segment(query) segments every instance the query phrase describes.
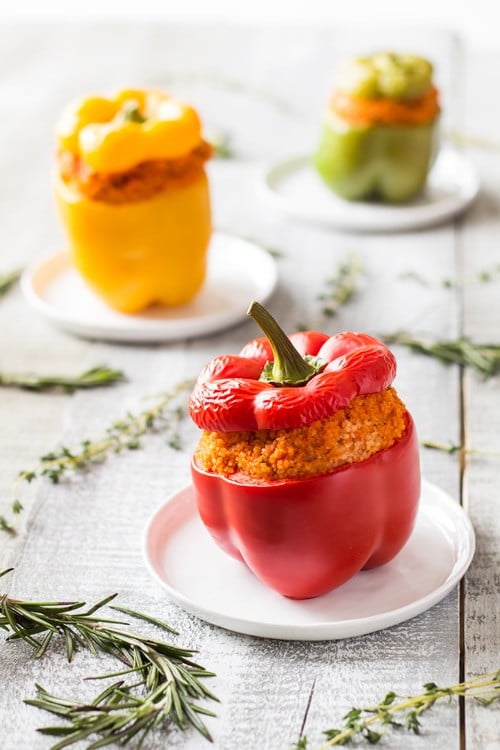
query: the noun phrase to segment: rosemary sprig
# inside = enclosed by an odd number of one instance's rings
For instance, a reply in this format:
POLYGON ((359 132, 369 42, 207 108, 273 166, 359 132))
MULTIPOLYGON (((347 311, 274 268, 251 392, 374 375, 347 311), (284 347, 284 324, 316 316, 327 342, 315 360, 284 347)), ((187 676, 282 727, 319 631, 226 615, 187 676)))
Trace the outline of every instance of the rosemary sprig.
POLYGON ((448 444, 427 440, 426 440, 421 443, 423 447, 447 453, 453 455, 457 453, 461 453, 469 455, 494 456, 500 456, 500 450, 497 451, 493 450, 483 450, 468 448, 462 445, 451 443, 446 443, 448 444))
POLYGON ((488 378, 500 371, 500 344, 475 344, 466 337, 462 337, 455 340, 444 340, 433 342, 414 337, 403 331, 392 334, 387 334, 382 337, 387 344, 397 344, 405 346, 416 352, 432 357, 446 363, 454 363, 464 367, 470 367, 488 378))
POLYGON ((4 296, 13 286, 17 282, 21 275, 23 269, 17 269, 4 274, 0 274, 0 297, 4 296))
MULTIPOLYGON (((150 406, 138 413, 127 413, 125 417, 115 422, 101 434, 94 438, 84 440, 76 447, 61 446, 58 450, 43 455, 36 466, 30 469, 21 471, 14 485, 13 494, 12 513, 19 514, 22 510, 22 505, 17 496, 20 481, 32 482, 39 478, 44 477, 57 484, 63 476, 88 469, 93 464, 102 462, 125 449, 132 450, 141 448, 141 439, 146 433, 162 432, 166 435, 167 445, 176 450, 180 449, 179 427, 185 415, 185 400, 194 385, 193 379, 186 379, 176 384, 171 390, 159 394, 150 406)), ((4 516, 0 516, 0 531, 15 533, 15 527, 4 516)))
MULTIPOLYGON (((126 743, 137 736, 139 748, 151 729, 176 725, 183 731, 190 724, 210 741, 210 734, 200 715, 216 716, 197 702, 201 699, 219 700, 204 684, 205 679, 215 675, 192 660, 194 651, 178 647, 171 643, 151 638, 122 627, 125 623, 95 614, 115 598, 116 594, 105 598, 88 608, 84 602, 36 602, 16 599, 0 594, 0 627, 9 633, 8 642, 23 640, 33 648, 35 658, 42 657, 51 642, 59 636, 65 648, 67 659, 71 661, 76 650, 80 648, 88 649, 94 653, 103 652, 119 660, 126 668, 119 671, 86 679, 108 679, 131 674, 136 682, 129 684, 122 680, 112 683, 90 703, 63 699, 52 695, 38 684, 36 698, 25 700, 27 704, 49 711, 68 721, 69 726, 42 727, 41 733, 64 738, 53 746, 52 750, 59 750, 96 734, 101 736, 86 747, 95 749, 115 742, 126 743)), ((133 610, 125 610, 131 615, 171 630, 170 626, 133 610)))
POLYGON ((72 377, 66 377, 55 375, 42 376, 31 374, 8 374, 0 373, 0 387, 14 387, 38 392, 61 389, 66 392, 72 392, 78 389, 86 389, 107 386, 124 379, 124 373, 119 370, 115 370, 105 366, 98 366, 72 377))
MULTIPOLYGON (((449 701, 455 697, 466 697, 473 698, 484 706, 488 706, 500 699, 500 668, 499 670, 478 676, 450 687, 441 687, 433 682, 426 683, 422 694, 401 698, 393 691, 388 692, 380 702, 374 706, 361 708, 353 707, 343 718, 343 725, 339 728, 328 729, 324 733, 327 739, 318 750, 323 750, 338 745, 348 745, 355 738, 366 741, 370 744, 377 744, 389 728, 400 730, 405 729, 419 735, 421 727, 420 716, 437 702, 445 699, 449 701)), ((308 746, 306 737, 302 737, 296 745, 294 750, 305 750, 308 746)))
POLYGON ((357 293, 359 277, 363 271, 363 266, 360 259, 356 254, 352 253, 339 263, 334 275, 326 279, 323 291, 318 294, 317 298, 321 303, 320 314, 312 321, 307 324, 299 324, 297 329, 302 330, 318 328, 326 318, 330 318, 336 315, 341 307, 349 301, 357 293))

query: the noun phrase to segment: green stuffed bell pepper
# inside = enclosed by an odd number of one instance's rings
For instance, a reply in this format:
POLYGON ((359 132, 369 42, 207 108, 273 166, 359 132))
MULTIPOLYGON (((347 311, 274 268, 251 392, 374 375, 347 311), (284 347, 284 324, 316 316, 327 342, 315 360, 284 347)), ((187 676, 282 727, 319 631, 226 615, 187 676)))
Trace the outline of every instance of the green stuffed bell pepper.
POLYGON ((341 197, 351 200, 377 199, 392 203, 401 203, 412 199, 422 191, 437 151, 439 110, 438 93, 432 82, 432 65, 424 59, 416 56, 383 53, 351 61, 341 74, 339 87, 333 96, 326 116, 321 139, 314 158, 315 167, 326 184, 341 197))

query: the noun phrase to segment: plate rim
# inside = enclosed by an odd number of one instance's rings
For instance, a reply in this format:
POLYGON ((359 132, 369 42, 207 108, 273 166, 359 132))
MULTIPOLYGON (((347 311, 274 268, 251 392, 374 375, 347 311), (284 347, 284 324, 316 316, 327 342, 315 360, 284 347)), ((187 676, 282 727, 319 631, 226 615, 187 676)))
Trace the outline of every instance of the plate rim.
POLYGON ((141 546, 142 558, 147 570, 168 595, 188 612, 211 624, 236 633, 257 637, 284 640, 319 641, 326 640, 338 640, 365 635, 394 626, 411 619, 428 610, 447 596, 455 587, 466 573, 474 557, 476 546, 475 530, 465 509, 443 489, 423 478, 421 496, 425 487, 429 491, 438 493, 441 502, 455 514, 456 522, 464 525, 465 535, 463 540, 468 548, 464 561, 457 560, 445 581, 432 591, 417 600, 383 613, 333 623, 326 621, 303 625, 288 625, 265 623, 256 620, 218 613, 194 602, 189 598, 169 585, 161 576, 150 559, 148 551, 148 539, 155 520, 166 507, 177 499, 180 495, 192 490, 192 483, 187 484, 170 494, 149 516, 143 530, 141 546), (332 629, 339 632, 332 635, 332 629))
MULTIPOLYGON (((246 314, 246 306, 242 305, 241 312, 235 309, 231 313, 221 312, 193 319, 179 318, 169 321, 154 319, 144 321, 143 326, 134 330, 118 327, 114 328, 109 322, 98 325, 86 323, 82 318, 62 314, 41 295, 36 291, 34 281, 37 275, 50 263, 58 260, 62 263, 66 261, 63 269, 53 274, 52 278, 67 270, 71 263, 71 255, 66 249, 43 256, 26 267, 21 276, 20 283, 24 298, 32 308, 57 327, 72 334, 86 339, 135 343, 164 342, 187 340, 209 335, 225 330, 245 320, 246 314), (174 332, 184 322, 192 323, 191 329, 179 335, 174 332)), ((269 266, 263 294, 259 297, 263 302, 269 299, 276 289, 279 278, 278 268, 275 260, 258 242, 241 237, 228 231, 213 231, 211 240, 220 238, 234 242, 256 254, 269 266)))
MULTIPOLYGON (((395 233, 435 226, 444 223, 467 209, 477 198, 481 185, 478 171, 471 159, 452 146, 446 145, 441 147, 438 158, 445 158, 449 154, 458 159, 469 171, 465 194, 458 193, 453 204, 439 208, 439 202, 425 206, 419 205, 404 205, 399 206, 383 205, 383 209, 404 209, 409 212, 406 219, 396 218, 377 221, 370 219, 361 222, 356 218, 353 208, 359 209, 361 202, 344 201, 347 208, 347 217, 343 219, 338 217, 316 216, 296 209, 290 203, 272 184, 281 178, 276 174, 282 171, 290 173, 311 165, 311 155, 297 154, 269 163, 261 170, 260 181, 260 188, 268 202, 287 216, 318 226, 333 228, 349 232, 368 233, 395 233), (423 215, 426 211, 429 215, 423 215)), ((370 213, 376 210, 376 205, 369 206, 370 213)), ((339 196, 335 196, 335 200, 343 201, 339 196)))

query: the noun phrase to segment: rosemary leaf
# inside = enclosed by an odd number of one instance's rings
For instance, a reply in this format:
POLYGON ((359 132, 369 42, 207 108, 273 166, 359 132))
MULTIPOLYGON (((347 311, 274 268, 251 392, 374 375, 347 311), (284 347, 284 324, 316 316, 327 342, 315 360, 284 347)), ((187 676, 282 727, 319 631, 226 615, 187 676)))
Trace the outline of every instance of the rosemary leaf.
POLYGON ((13 286, 18 280, 22 272, 22 269, 17 269, 10 272, 4 274, 0 274, 0 297, 4 296, 13 286))
MULTIPOLYGON (((103 679, 131 673, 138 680, 133 684, 128 684, 123 680, 116 681, 100 692, 91 702, 62 698, 51 694, 40 685, 36 685, 36 697, 24 701, 28 704, 56 715, 69 722, 68 726, 50 726, 39 729, 40 733, 61 738, 51 749, 63 748, 94 735, 99 736, 87 748, 97 748, 120 741, 124 744, 140 734, 138 747, 152 729, 171 728, 173 724, 183 731, 190 725, 207 739, 212 740, 201 715, 216 716, 213 712, 197 702, 201 699, 219 701, 203 682, 214 674, 192 660, 195 652, 117 626, 118 621, 92 616, 117 595, 112 595, 87 608, 85 602, 33 602, 16 599, 0 594, 0 628, 9 632, 7 642, 24 641, 32 646, 36 658, 43 656, 50 642, 62 643, 69 663, 77 649, 88 648, 94 653, 106 653, 125 665, 126 669, 93 678, 103 679)), ((126 610, 139 618, 155 624, 157 619, 133 610, 126 610)), ((160 623, 161 627, 173 630, 168 624, 160 623)), ((1 577, 11 571, 2 571, 1 577)))
POLYGON ((122 613, 127 614, 135 618, 143 620, 151 623, 174 634, 178 634, 179 633, 168 624, 156 618, 149 616, 128 608, 114 605, 110 608, 117 611, 122 613))
POLYGON ((464 337, 453 340, 443 340, 433 342, 413 337, 405 331, 395 333, 382 336, 383 340, 388 344, 397 344, 405 346, 413 351, 435 358, 444 363, 454 363, 464 367, 470 367, 488 378, 494 375, 500 371, 500 344, 479 344, 471 342, 468 338, 464 337))
POLYGON ((0 374, 0 387, 15 387, 38 392, 61 389, 70 393, 75 390, 101 387, 110 385, 124 379, 123 371, 112 369, 106 366, 97 366, 73 377, 66 377, 55 375, 42 376, 30 374, 0 374))
MULTIPOLYGON (((421 728, 420 718, 425 711, 430 710, 436 702, 461 697, 473 698, 486 707, 500 700, 500 669, 470 679, 464 682, 448 687, 441 687, 432 682, 425 683, 423 693, 407 697, 399 697, 392 690, 374 706, 352 708, 343 718, 343 726, 323 731, 326 739, 317 750, 326 750, 333 746, 350 744, 354 740, 361 742, 365 741, 369 744, 377 744, 388 729, 393 728, 400 730, 404 729, 418 735, 421 728)), ((303 736, 295 746, 295 750, 303 750, 308 747, 307 737, 303 736)))

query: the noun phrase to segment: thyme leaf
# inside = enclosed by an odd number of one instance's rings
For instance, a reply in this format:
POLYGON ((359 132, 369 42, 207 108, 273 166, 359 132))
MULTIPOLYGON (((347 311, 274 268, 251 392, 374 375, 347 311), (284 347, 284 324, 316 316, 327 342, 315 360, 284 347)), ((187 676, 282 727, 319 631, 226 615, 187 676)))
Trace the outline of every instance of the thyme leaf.
POLYGON ((124 373, 119 370, 115 370, 105 366, 99 366, 88 370, 76 376, 68 377, 53 375, 42 376, 30 374, 0 374, 0 387, 14 387, 38 392, 61 389, 70 393, 78 389, 86 389, 107 386, 124 379, 124 373))
POLYGON ((22 273, 22 269, 17 269, 0 275, 0 297, 4 296, 13 286, 19 279, 22 273))
MULTIPOLYGON (((105 598, 90 607, 79 601, 56 601, 38 602, 15 599, 4 594, 0 596, 0 628, 8 632, 7 643, 23 641, 32 647, 35 658, 41 658, 52 641, 60 641, 65 649, 68 662, 79 648, 109 654, 127 668, 116 672, 91 678, 100 680, 133 674, 133 684, 121 679, 101 691, 90 703, 54 696, 37 684, 35 698, 24 700, 28 704, 47 711, 69 722, 68 726, 60 725, 40 728, 39 732, 61 738, 51 749, 58 750, 95 735, 100 737, 86 747, 96 748, 116 742, 127 743, 136 736, 139 748, 151 730, 176 726, 183 731, 190 725, 211 742, 209 732, 200 715, 215 716, 213 712, 199 704, 199 700, 219 700, 205 685, 205 680, 215 675, 193 660, 194 651, 129 630, 119 621, 107 618, 99 613, 116 595, 105 598)), ((153 623, 158 627, 174 631, 170 626, 146 615, 130 611, 135 616, 153 623)), ((1 577, 9 571, 2 571, 1 577)))
MULTIPOLYGON (((317 750, 326 750, 332 746, 349 744, 355 739, 376 745, 390 728, 400 730, 405 729, 416 734, 420 734, 421 724, 420 717, 438 701, 449 700, 455 697, 466 697, 474 699, 484 706, 489 706, 500 699, 500 669, 470 679, 449 687, 441 687, 433 682, 425 683, 423 693, 407 697, 401 697, 391 690, 375 706, 363 707, 354 707, 344 715, 342 727, 324 730, 326 740, 317 750)), ((302 750, 307 747, 307 737, 303 736, 295 746, 293 750, 302 750)))
MULTIPOLYGON (((0 515, 0 531, 7 533, 14 536, 16 533, 15 527, 10 523, 4 515, 0 515)), ((15 512, 14 507, 13 508, 13 512, 15 512)), ((15 503, 18 501, 14 501, 15 503)))
POLYGON ((334 275, 326 279, 323 290, 317 295, 317 299, 321 304, 320 314, 313 320, 308 323, 298 325, 298 330, 312 330, 320 327, 324 320, 335 316, 343 305, 353 298, 357 291, 359 278, 363 271, 363 266, 359 258, 356 254, 352 253, 339 263, 337 267, 334 275))
POLYGON ((424 287, 430 287, 430 281, 418 272, 413 270, 410 270, 399 274, 399 278, 403 280, 410 280, 414 281, 420 285, 424 287))
POLYGON ((383 340, 388 344, 397 344, 405 346, 413 351, 435 358, 444 363, 454 363, 464 367, 470 367, 488 378, 494 375, 500 371, 500 344, 481 344, 472 342, 469 338, 463 337, 453 340, 428 341, 424 339, 413 337, 405 331, 400 331, 393 334, 382 335, 383 340))
POLYGON ((235 152, 232 146, 232 136, 226 131, 210 131, 205 137, 212 146, 214 150, 214 156, 216 159, 227 160, 236 158, 235 152))

